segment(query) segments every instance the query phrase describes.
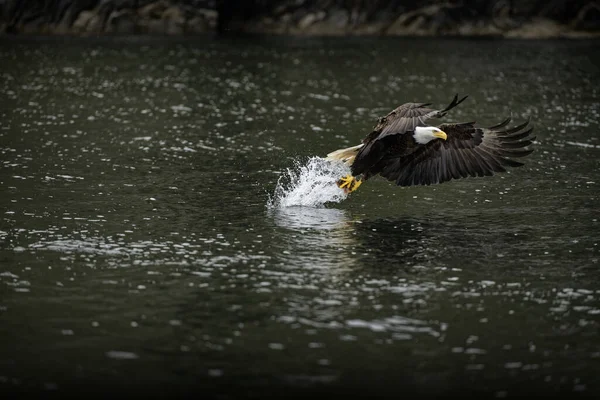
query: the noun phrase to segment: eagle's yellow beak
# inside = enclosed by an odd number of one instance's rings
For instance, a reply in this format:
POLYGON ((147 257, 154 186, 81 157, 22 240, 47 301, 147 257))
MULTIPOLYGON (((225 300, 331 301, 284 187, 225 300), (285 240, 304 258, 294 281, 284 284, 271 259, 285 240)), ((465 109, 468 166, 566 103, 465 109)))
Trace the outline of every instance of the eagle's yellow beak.
POLYGON ((445 132, 441 131, 440 132, 436 132, 432 135, 435 137, 440 138, 444 140, 447 140, 447 134, 445 132))

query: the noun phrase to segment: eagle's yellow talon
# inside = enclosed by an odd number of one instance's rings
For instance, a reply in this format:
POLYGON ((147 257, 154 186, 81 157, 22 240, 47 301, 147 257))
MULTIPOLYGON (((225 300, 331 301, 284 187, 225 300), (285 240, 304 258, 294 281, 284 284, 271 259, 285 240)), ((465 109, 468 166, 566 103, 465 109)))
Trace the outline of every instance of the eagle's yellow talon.
POLYGON ((347 176, 342 178, 337 181, 337 183, 338 187, 342 188, 347 193, 349 193, 355 191, 362 183, 362 181, 358 180, 356 180, 353 176, 349 175, 347 176))
POLYGON ((338 187, 343 188, 349 187, 351 183, 354 178, 352 176, 348 175, 348 176, 340 178, 337 182, 338 187))
POLYGON ((338 182, 338 186, 341 188, 344 188, 349 186, 351 181, 351 177, 349 176, 341 178, 338 182))

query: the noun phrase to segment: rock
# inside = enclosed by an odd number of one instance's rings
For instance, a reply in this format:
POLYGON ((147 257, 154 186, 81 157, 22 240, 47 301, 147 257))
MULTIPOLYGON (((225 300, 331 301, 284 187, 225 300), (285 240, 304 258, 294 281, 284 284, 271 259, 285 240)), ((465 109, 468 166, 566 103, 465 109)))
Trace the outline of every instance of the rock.
POLYGON ((349 19, 349 11, 342 9, 334 9, 329 15, 327 21, 332 25, 340 29, 344 28, 348 25, 349 19))
POLYGON ((178 7, 176 6, 172 6, 163 11, 163 12, 161 16, 162 19, 171 19, 181 21, 185 21, 184 15, 182 10, 178 7))
POLYGON ((204 17, 207 21, 213 20, 216 22, 218 15, 217 11, 209 9, 201 8, 196 10, 195 9, 195 13, 200 15, 204 17))
POLYGON ((214 10, 203 8, 198 9, 191 10, 192 16, 186 22, 185 26, 186 26, 185 30, 194 33, 203 33, 215 30, 217 25, 218 13, 214 10))
POLYGON ((86 28, 86 32, 93 33, 99 33, 103 32, 104 28, 103 19, 101 16, 96 14, 89 22, 86 28))
POLYGON ((160 1, 153 2, 144 6, 139 8, 137 13, 141 18, 152 19, 160 19, 165 10, 171 5, 168 2, 163 0, 158 0, 160 1))
POLYGON ((196 16, 187 21, 185 27, 185 32, 195 34, 201 33, 205 33, 210 31, 208 22, 204 18, 200 16, 196 16))
POLYGON ((437 34, 439 30, 443 26, 446 19, 446 9, 455 8, 460 6, 450 3, 443 3, 441 4, 435 4, 419 8, 410 12, 402 13, 386 30, 386 34, 393 35, 406 35, 427 36, 437 34))
POLYGON ((79 33, 166 34, 173 35, 218 31, 224 34, 235 31, 274 34, 311 35, 379 35, 432 36, 444 35, 521 37, 526 38, 576 37, 600 37, 600 3, 596 0, 553 0, 544 4, 538 0, 470 0, 466 1, 444 0, 413 2, 406 0, 153 0, 42 0, 33 1, 0 0, 0 33, 63 34, 79 33))
POLYGON ((186 27, 182 24, 177 23, 176 21, 170 20, 166 20, 164 23, 164 33, 168 35, 180 35, 184 33, 184 29, 186 27))
POLYGON ((292 15, 291 13, 288 13, 284 14, 279 18, 279 22, 283 24, 285 24, 289 23, 292 19, 292 15))
POLYGON ((19 29, 18 27, 18 32, 26 34, 31 34, 48 33, 48 26, 44 17, 45 16, 40 16, 33 19, 29 20, 24 24, 20 24, 19 29))
POLYGON ((503 34, 503 30, 499 29, 496 25, 488 23, 476 22, 477 23, 466 22, 458 25, 457 30, 457 34, 463 36, 478 36, 497 37, 501 37, 503 34))
POLYGON ((121 10, 112 12, 109 17, 106 26, 106 32, 122 34, 130 34, 135 33, 136 29, 136 23, 134 19, 134 12, 130 9, 123 9, 121 10))
POLYGON ((359 35, 380 35, 384 32, 387 27, 387 22, 383 21, 376 21, 356 27, 353 31, 354 34, 359 35))
POLYGON ((306 35, 317 36, 339 36, 343 35, 347 32, 344 28, 340 28, 329 23, 325 21, 321 21, 314 24, 305 29, 306 30, 295 32, 297 33, 306 35))
POLYGON ((256 25, 251 26, 250 31, 258 33, 264 33, 266 32, 272 34, 285 34, 287 25, 283 24, 276 20, 270 17, 265 17, 259 21, 258 21, 256 25))
POLYGON ((300 20, 297 25, 299 29, 303 30, 305 29, 309 26, 318 21, 320 21, 324 19, 326 14, 324 11, 320 11, 316 13, 311 13, 306 15, 302 18, 300 20))
POLYGON ((164 22, 160 19, 144 19, 140 18, 137 25, 140 32, 146 34, 164 34, 165 30, 165 26, 164 22))
POLYGON ((164 29, 165 33, 169 35, 176 35, 184 33, 185 19, 182 11, 179 7, 173 6, 165 10, 162 15, 162 20, 163 18, 165 28, 164 29))
POLYGON ((529 23, 525 24, 520 28, 505 32, 504 36, 508 38, 540 39, 541 38, 545 39, 562 37, 565 30, 565 26, 549 19, 545 18, 536 18, 529 23))
POLYGON ((88 30, 88 26, 92 20, 96 15, 96 11, 81 11, 72 26, 72 28, 76 33, 85 32, 88 30))
POLYGON ((76 16, 74 13, 76 12, 71 4, 67 4, 64 9, 62 13, 58 13, 57 20, 52 22, 54 33, 59 34, 69 34, 72 30, 72 25, 76 16))
POLYGON ((204 29, 200 20, 196 19, 192 24, 186 24, 186 20, 184 12, 179 6, 174 6, 165 1, 160 0, 149 4, 138 9, 137 14, 138 15, 137 26, 140 31, 147 34, 156 34, 179 35, 187 31, 197 32, 204 29))
POLYGON ((363 12, 356 9, 353 9, 351 13, 350 14, 349 21, 352 26, 356 26, 365 22, 367 18, 367 16, 366 12, 363 12))

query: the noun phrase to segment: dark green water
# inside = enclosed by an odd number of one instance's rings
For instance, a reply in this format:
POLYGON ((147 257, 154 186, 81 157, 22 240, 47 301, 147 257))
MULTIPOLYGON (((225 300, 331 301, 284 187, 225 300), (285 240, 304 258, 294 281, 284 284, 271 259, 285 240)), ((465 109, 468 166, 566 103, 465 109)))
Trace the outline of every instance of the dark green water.
POLYGON ((477 393, 490 398, 559 393, 588 398, 600 395, 600 273, 598 264, 600 171, 600 58, 597 41, 493 41, 370 39, 305 40, 259 39, 240 41, 131 39, 31 40, 3 38, 0 51, 0 393, 122 393, 265 398, 278 394, 381 395, 398 398, 411 393, 436 395, 477 393), (404 101, 429 101, 444 107, 456 92, 471 95, 447 120, 476 120, 487 127, 511 115, 518 121, 531 115, 538 139, 525 167, 495 177, 455 181, 432 187, 398 188, 383 180, 368 181, 348 199, 321 207, 268 207, 278 180, 287 169, 338 148, 358 143, 379 117, 404 101))

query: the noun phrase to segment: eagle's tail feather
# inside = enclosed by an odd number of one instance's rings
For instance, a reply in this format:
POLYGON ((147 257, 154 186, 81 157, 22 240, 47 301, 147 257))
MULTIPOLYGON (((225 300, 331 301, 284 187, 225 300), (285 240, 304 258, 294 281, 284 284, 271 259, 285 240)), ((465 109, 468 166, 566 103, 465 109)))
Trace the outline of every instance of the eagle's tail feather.
POLYGON ((342 161, 348 165, 352 164, 358 152, 365 144, 359 144, 359 145, 347 148, 337 150, 327 154, 326 160, 332 161, 337 160, 342 161))

